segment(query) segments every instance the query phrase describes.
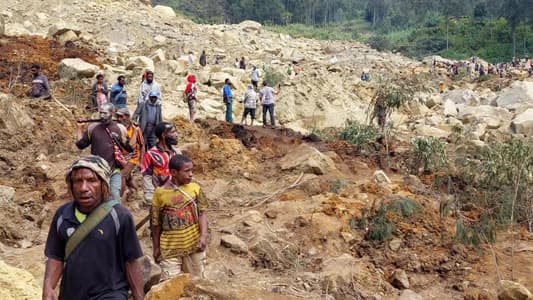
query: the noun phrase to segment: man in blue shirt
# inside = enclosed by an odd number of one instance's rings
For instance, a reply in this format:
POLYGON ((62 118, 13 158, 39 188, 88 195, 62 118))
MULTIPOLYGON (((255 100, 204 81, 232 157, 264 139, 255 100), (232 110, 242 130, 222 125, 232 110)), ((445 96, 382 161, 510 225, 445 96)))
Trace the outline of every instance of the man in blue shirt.
POLYGON ((110 95, 110 99, 113 104, 117 109, 124 108, 127 106, 127 94, 125 88, 125 76, 121 75, 117 77, 118 82, 113 85, 111 89, 110 95))
POLYGON ((227 79, 226 77, 225 82, 223 89, 223 100, 226 107, 225 121, 228 122, 232 123, 233 121, 232 109, 233 95, 231 88, 231 83, 228 77, 227 79))

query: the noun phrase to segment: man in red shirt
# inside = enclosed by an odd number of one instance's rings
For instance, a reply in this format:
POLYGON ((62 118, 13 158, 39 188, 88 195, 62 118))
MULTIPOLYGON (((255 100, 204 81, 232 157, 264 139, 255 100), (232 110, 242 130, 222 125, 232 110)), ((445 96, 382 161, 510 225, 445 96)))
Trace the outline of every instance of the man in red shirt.
POLYGON ((155 128, 155 134, 158 139, 158 143, 144 154, 141 165, 141 172, 143 176, 143 180, 144 200, 147 205, 151 205, 153 195, 155 188, 159 187, 170 181, 171 177, 169 166, 170 159, 176 154, 182 154, 179 150, 172 146, 177 145, 178 135, 176 128, 173 124, 166 122, 161 122, 155 128))

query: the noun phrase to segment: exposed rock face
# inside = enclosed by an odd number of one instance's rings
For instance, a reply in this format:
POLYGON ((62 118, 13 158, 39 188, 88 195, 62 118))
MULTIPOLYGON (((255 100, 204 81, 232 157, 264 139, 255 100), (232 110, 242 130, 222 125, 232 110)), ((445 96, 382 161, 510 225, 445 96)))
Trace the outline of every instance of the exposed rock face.
POLYGON ((88 78, 92 78, 98 72, 99 68, 98 66, 88 63, 78 58, 67 58, 69 59, 64 59, 60 62, 59 67, 59 74, 62 79, 73 79, 88 78))
POLYGON ((6 264, 0 260, 0 299, 21 299, 34 300, 41 299, 42 291, 35 279, 28 271, 13 267, 6 264))
POLYGON ((153 71, 155 70, 153 60, 145 56, 134 56, 136 57, 131 57, 127 59, 126 64, 126 69, 128 70, 139 69, 142 71, 150 70, 153 71))
POLYGON ((8 36, 20 36, 31 35, 32 33, 26 28, 21 24, 17 23, 7 23, 9 24, 5 24, 4 30, 4 34, 8 36))
POLYGON ((495 100, 497 106, 510 110, 514 110, 518 113, 522 112, 528 108, 533 107, 533 82, 529 81, 515 81, 508 87, 503 90, 495 100))
POLYGON ((498 295, 498 300, 529 300, 533 299, 532 293, 522 285, 516 282, 505 280, 501 280, 498 295))
POLYGON ((176 15, 174 11, 171 7, 160 5, 156 5, 154 8, 154 10, 161 14, 163 17, 168 18, 172 18, 176 17, 176 15))
POLYGON ((288 154, 280 160, 280 165, 282 170, 297 169, 305 173, 312 173, 318 175, 326 174, 336 169, 333 160, 316 149, 306 144, 301 144, 288 154))
POLYGON ((0 94, 0 111, 5 112, 4 114, 0 115, 0 129, 4 128, 12 132, 22 128, 29 128, 34 126, 34 122, 32 118, 28 115, 27 111, 18 103, 12 100, 9 96, 4 94, 0 94))
POLYGON ((2 206, 9 205, 13 202, 15 194, 15 189, 11 187, 7 186, 0 185, 0 207, 2 206))
POLYGON ((505 109, 488 105, 470 106, 459 105, 458 107, 459 111, 458 118, 464 122, 462 123, 474 123, 474 122, 486 124, 488 128, 493 129, 508 125, 512 118, 512 113, 505 109))
POLYGON ((517 116, 513 119, 511 124, 511 128, 514 133, 523 134, 528 136, 532 136, 533 134, 533 108, 530 108, 525 111, 517 116))

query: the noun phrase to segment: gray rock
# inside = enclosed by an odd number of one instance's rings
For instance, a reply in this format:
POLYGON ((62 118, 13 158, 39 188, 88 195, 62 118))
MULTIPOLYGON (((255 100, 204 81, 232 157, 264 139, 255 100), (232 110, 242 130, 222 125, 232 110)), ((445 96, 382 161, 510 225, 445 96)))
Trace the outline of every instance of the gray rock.
POLYGON ((238 24, 239 27, 243 30, 247 32, 259 32, 261 29, 262 25, 258 22, 249 20, 245 20, 238 24))
POLYGON ((176 16, 176 14, 172 8, 167 6, 160 5, 156 5, 153 9, 159 13, 162 16, 166 18, 175 18, 176 16))
POLYGON ((489 129, 495 129, 501 127, 502 125, 509 124, 512 118, 512 113, 505 109, 499 107, 495 107, 487 105, 471 106, 460 105, 457 106, 459 110, 458 117, 464 124, 477 122, 480 123, 485 123, 489 129))
POLYGON ((61 79, 72 79, 91 78, 98 72, 99 68, 98 66, 88 63, 83 60, 79 58, 68 58, 62 60, 59 65, 58 70, 61 79))
POLYGON ((497 106, 503 108, 521 113, 528 108, 533 107, 533 82, 529 81, 517 81, 519 80, 513 82, 510 86, 504 89, 495 100, 497 106))
POLYGON ((15 193, 15 189, 12 187, 0 185, 0 206, 6 206, 12 204, 14 200, 15 193))
POLYGON ((63 44, 69 41, 74 41, 78 40, 78 35, 73 31, 71 30, 69 30, 65 32, 56 36, 57 40, 63 44))
POLYGON ((321 175, 329 173, 336 169, 335 164, 333 160, 313 147, 306 144, 301 144, 282 158, 280 161, 280 166, 282 170, 290 170, 295 169, 305 173, 311 173, 317 175, 321 175))
POLYGON ((402 240, 398 238, 393 238, 389 243, 389 248, 393 251, 398 251, 402 244, 402 240))
POLYGON ((141 270, 143 279, 144 289, 145 292, 149 291, 152 286, 157 284, 160 280, 161 270, 159 266, 155 263, 149 255, 146 255, 141 258, 141 270))
POLYGON ((498 292, 498 300, 529 300, 533 299, 531 292, 529 290, 519 283, 507 280, 501 280, 498 292))
POLYGON ((524 134, 528 136, 532 136, 533 134, 533 108, 530 108, 525 111, 514 118, 511 123, 511 130, 515 133, 520 134, 524 134))
POLYGON ((378 183, 383 183, 390 184, 392 183, 388 176, 387 176, 383 170, 376 170, 373 175, 374 180, 378 183))
POLYGON ((420 295, 413 291, 408 289, 404 290, 403 290, 399 296, 398 295, 397 300, 424 300, 424 298, 420 295))
POLYGON ((458 115, 457 108, 455 104, 452 100, 448 99, 447 99, 444 104, 444 114, 447 118, 448 116, 455 117, 458 115))
POLYGON ((145 56, 134 56, 136 57, 131 57, 127 59, 125 65, 127 70, 139 69, 143 71, 149 70, 154 71, 154 64, 153 60, 145 56))
POLYGON ((49 28, 48 35, 49 37, 53 38, 62 34, 68 31, 72 31, 77 35, 81 34, 81 30, 76 26, 71 24, 63 23, 65 22, 61 22, 53 25, 49 28))
POLYGON ((405 271, 401 269, 397 269, 393 272, 390 283, 395 287, 399 289, 407 289, 411 286, 409 282, 408 277, 405 271))
POLYGON ((239 238, 233 235, 223 235, 221 238, 221 245, 227 248, 230 248, 231 252, 233 252, 237 254, 242 254, 240 253, 246 254, 248 251, 248 247, 244 241, 243 241, 239 238))

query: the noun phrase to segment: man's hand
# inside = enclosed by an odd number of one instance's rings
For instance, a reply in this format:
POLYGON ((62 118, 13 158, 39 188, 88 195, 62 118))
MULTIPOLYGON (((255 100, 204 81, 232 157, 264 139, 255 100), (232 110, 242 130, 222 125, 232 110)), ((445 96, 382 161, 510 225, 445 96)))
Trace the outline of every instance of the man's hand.
POLYGON ((198 252, 200 252, 204 251, 207 245, 207 235, 201 235, 198 243, 197 248, 198 252))
POLYGON ((56 293, 54 289, 45 287, 43 288, 43 292, 42 299, 45 300, 57 300, 58 298, 56 293))
POLYGON ((161 261, 161 252, 159 247, 154 247, 153 252, 153 257, 155 262, 158 263, 161 261))

